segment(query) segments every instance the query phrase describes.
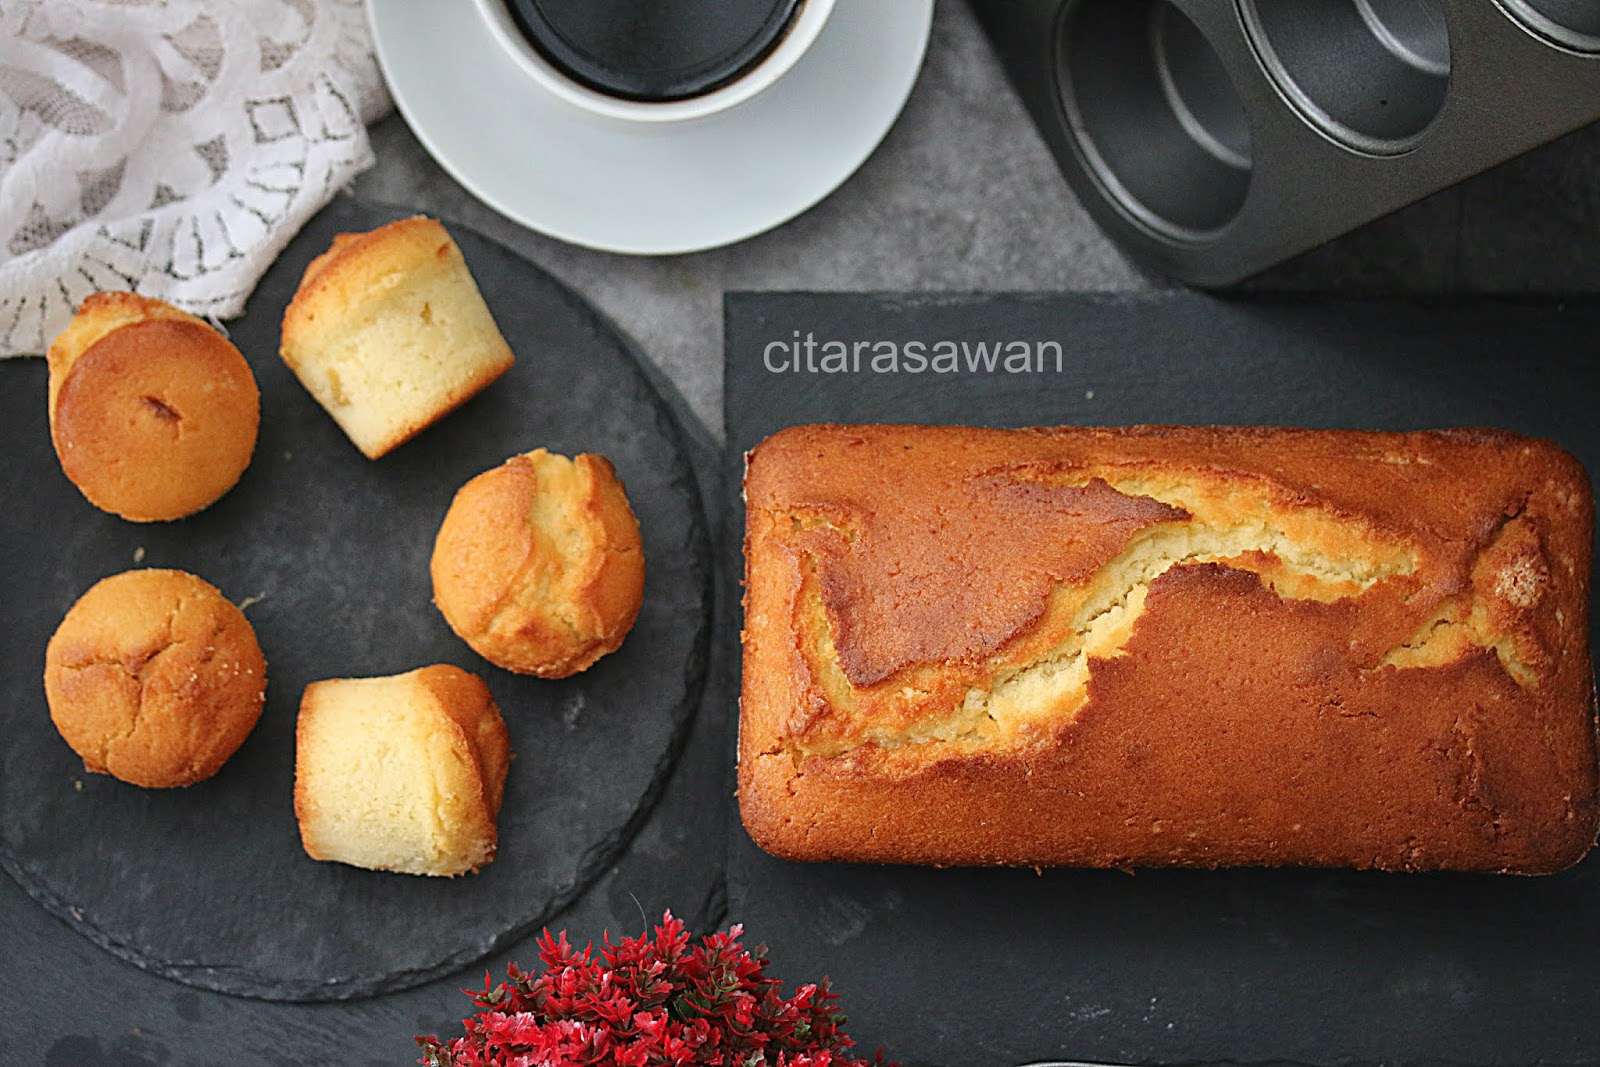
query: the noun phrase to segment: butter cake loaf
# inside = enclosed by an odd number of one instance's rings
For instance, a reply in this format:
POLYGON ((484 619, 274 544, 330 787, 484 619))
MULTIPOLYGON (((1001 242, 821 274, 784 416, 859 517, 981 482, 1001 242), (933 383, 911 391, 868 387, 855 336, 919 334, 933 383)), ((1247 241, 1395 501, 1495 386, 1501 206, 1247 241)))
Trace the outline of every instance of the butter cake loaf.
POLYGON ((1547 873, 1574 864, 1594 842, 1597 828, 1596 714, 1587 630, 1594 500, 1584 469, 1556 445, 1503 432, 1468 430, 1398 434, 1262 428, 982 429, 959 427, 819 425, 778 432, 747 456, 746 592, 738 780, 742 820, 756 843, 781 858, 950 865, 1184 866, 1293 865, 1547 873))

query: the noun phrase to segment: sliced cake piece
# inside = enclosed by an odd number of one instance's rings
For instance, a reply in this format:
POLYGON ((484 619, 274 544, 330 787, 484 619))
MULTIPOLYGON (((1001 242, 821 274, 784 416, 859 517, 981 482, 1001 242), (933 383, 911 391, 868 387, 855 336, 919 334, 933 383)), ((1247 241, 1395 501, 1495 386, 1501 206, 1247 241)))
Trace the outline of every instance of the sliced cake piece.
POLYGON ((280 351, 286 363, 367 458, 377 458, 402 444, 471 398, 507 371, 515 362, 455 243, 440 222, 423 216, 394 222, 364 234, 339 234, 328 251, 310 263, 284 318, 280 351))
POLYGON ((507 729, 486 685, 478 677, 450 665, 435 665, 392 677, 319 681, 306 687, 298 720, 295 803, 304 848, 311 857, 365 868, 423 875, 452 876, 476 870, 495 858, 498 816, 510 757, 507 729))

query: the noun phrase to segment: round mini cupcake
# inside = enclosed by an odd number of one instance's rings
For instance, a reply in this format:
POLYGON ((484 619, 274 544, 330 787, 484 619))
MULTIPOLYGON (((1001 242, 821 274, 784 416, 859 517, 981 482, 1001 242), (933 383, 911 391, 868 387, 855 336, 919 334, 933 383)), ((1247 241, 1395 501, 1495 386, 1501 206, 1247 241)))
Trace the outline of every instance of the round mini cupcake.
POLYGON ((259 393, 252 372, 238 349, 202 320, 156 300, 125 292, 104 292, 87 297, 69 326, 50 346, 48 399, 52 441, 65 474, 93 505, 137 523, 178 519, 209 506, 234 486, 251 460, 259 424, 259 393))
POLYGON ((186 786, 213 776, 244 741, 260 717, 266 685, 265 664, 255 633, 241 611, 205 580, 179 570, 147 569, 114 574, 91 587, 68 612, 47 646, 44 682, 51 718, 64 740, 83 759, 86 769, 151 789, 186 786))
POLYGON ((604 457, 586 453, 571 459, 538 449, 473 478, 457 493, 437 536, 431 566, 435 602, 453 630, 484 658, 510 670, 554 679, 584 670, 619 646, 636 619, 643 596, 644 562, 638 524, 612 466, 604 457))

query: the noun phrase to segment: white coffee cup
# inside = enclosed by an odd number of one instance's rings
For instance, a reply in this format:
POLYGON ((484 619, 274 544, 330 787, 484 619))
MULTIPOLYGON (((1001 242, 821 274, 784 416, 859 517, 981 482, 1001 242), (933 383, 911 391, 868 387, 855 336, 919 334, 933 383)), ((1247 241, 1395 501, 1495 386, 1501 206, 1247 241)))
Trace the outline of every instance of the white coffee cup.
POLYGON ((789 72, 815 42, 833 10, 835 0, 804 0, 778 42, 762 59, 731 82, 702 95, 671 101, 637 101, 609 95, 577 82, 546 60, 519 30, 503 0, 474 0, 480 15, 498 43, 535 82, 554 95, 584 111, 613 120, 637 124, 664 124, 702 119, 738 107, 769 88, 789 72))

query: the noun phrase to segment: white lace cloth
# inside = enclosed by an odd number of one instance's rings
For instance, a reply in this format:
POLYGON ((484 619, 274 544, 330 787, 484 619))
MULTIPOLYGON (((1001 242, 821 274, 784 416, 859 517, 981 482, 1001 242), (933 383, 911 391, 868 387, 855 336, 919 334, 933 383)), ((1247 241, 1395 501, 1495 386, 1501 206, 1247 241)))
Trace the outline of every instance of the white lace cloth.
POLYGON ((373 160, 364 125, 389 109, 360 0, 0 0, 0 356, 41 353, 86 295, 101 289, 131 289, 214 319, 238 315, 259 276, 305 221, 373 160))

